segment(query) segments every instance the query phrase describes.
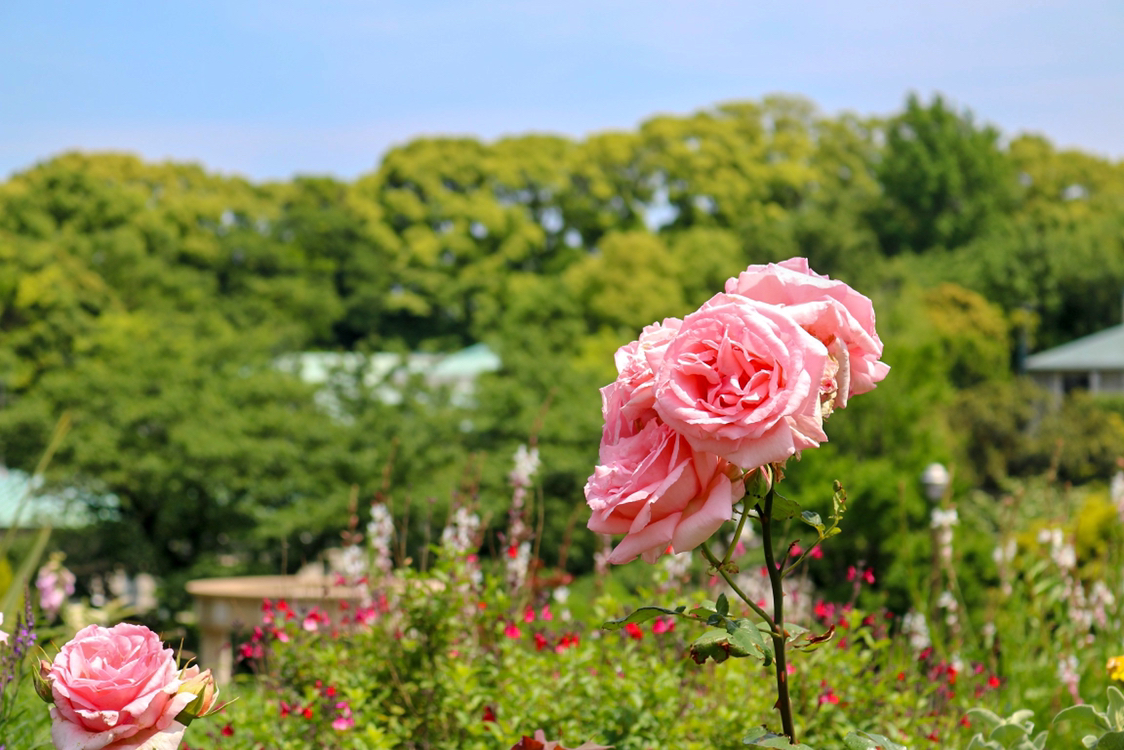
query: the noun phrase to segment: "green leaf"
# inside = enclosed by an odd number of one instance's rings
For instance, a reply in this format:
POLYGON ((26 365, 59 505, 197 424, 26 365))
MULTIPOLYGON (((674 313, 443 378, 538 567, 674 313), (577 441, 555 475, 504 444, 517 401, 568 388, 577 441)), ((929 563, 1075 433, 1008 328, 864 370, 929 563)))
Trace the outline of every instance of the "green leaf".
POLYGON ((997 742, 1003 746, 1008 746, 1018 740, 1027 736, 1028 732, 1027 728, 1020 724, 1010 723, 1006 723, 995 728, 989 735, 989 740, 997 742))
POLYGON ((810 631, 804 627, 791 622, 784 622, 784 629, 786 633, 786 641, 790 643, 806 635, 810 631))
POLYGON ((793 518, 801 513, 801 507, 799 503, 783 496, 778 493, 774 496, 771 514, 772 521, 781 521, 793 518))
POLYGON ((1107 690, 1108 700, 1108 705, 1107 716, 1110 723, 1109 728, 1119 731, 1124 730, 1124 694, 1116 687, 1110 685, 1107 690))
POLYGON ((1082 704, 1069 707, 1061 711, 1054 717, 1053 722, 1055 724, 1061 721, 1083 721, 1089 723, 1100 725, 1103 729, 1111 729, 1107 716, 1097 710, 1092 705, 1086 704, 1082 704))
POLYGON ((984 724, 989 731, 1002 724, 1003 720, 998 715, 991 711, 983 708, 973 708, 967 711, 967 715, 974 724, 978 722, 984 724))
POLYGON ((696 663, 701 664, 705 663, 707 659, 713 659, 716 663, 720 663, 731 657, 739 658, 753 655, 760 659, 762 656, 753 653, 753 645, 744 638, 734 638, 727 631, 714 629, 706 632, 692 643, 689 649, 690 656, 696 663))
POLYGON ((767 643, 761 632, 754 623, 744 620, 734 621, 735 628, 727 633, 730 642, 754 657, 762 660, 766 666, 772 663, 772 650, 771 645, 767 643))
POLYGON ((853 731, 844 738, 844 744, 847 750, 907 750, 906 747, 887 738, 881 735, 858 731, 853 731))
POLYGON ((715 611, 724 617, 728 615, 729 611, 729 603, 725 593, 720 593, 715 604, 715 611))
POLYGON ((792 744, 787 736, 780 735, 770 732, 763 727, 758 727, 753 729, 743 737, 742 744, 754 747, 781 748, 787 748, 790 750, 814 750, 809 746, 802 743, 792 744))
POLYGON ((803 511, 801 514, 801 520, 808 525, 817 529, 820 533, 822 535, 825 530, 825 525, 822 521, 818 513, 811 511, 803 511))
POLYGON ((832 499, 833 511, 831 518, 837 522, 841 519, 846 509, 847 498, 846 491, 840 482, 837 479, 832 486, 834 491, 832 499))
POLYGON ((654 606, 647 606, 638 609, 621 619, 605 621, 601 626, 602 629, 611 630, 617 630, 631 623, 642 623, 654 619, 659 616, 668 615, 676 616, 684 613, 685 607, 681 606, 674 609, 670 609, 654 606))
POLYGON ((1094 746, 1098 750, 1124 750, 1124 731, 1115 731, 1102 735, 1094 746))

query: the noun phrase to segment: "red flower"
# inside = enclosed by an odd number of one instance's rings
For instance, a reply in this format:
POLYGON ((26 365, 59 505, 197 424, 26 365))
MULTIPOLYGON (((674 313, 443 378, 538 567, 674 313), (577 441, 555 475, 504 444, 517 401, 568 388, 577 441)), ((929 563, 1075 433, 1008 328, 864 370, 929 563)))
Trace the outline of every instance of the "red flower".
POLYGON ((234 731, 230 723, 228 723, 222 728, 221 733, 223 737, 229 737, 233 735, 234 731))
POLYGON ((644 636, 643 630, 635 623, 628 623, 625 628, 627 635, 631 638, 638 641, 642 639, 644 636))
POLYGON ((494 713, 493 708, 489 705, 484 706, 482 722, 496 722, 496 717, 494 713))
POLYGON ((542 651, 548 644, 547 639, 540 633, 535 633, 534 636, 535 647, 536 651, 542 651))
POLYGON ((561 653, 567 649, 578 645, 580 641, 578 635, 571 633, 566 633, 560 640, 554 649, 556 653, 561 653))

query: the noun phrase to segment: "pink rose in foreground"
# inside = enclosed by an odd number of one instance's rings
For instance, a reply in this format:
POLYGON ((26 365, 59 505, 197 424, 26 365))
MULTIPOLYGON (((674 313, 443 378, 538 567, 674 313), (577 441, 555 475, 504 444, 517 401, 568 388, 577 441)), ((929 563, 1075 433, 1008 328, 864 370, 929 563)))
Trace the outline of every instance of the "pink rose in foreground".
POLYGON ((804 258, 793 258, 777 264, 752 265, 738 276, 727 281, 725 291, 769 304, 783 306, 786 313, 827 347, 834 363, 829 365, 823 386, 828 406, 845 407, 850 396, 871 391, 888 373, 890 367, 879 361, 884 349, 875 329, 875 314, 870 300, 844 283, 813 272, 804 258))
POLYGON ((762 303, 738 295, 718 294, 689 316, 662 355, 662 361, 656 373, 655 411, 666 424, 685 437, 696 451, 712 452, 745 469, 781 462, 828 439, 822 428, 820 389, 829 359, 825 345, 795 322, 782 307, 762 303))
POLYGON ((646 326, 637 340, 619 348, 614 357, 619 375, 615 382, 601 389, 604 421, 602 440, 604 444, 612 444, 624 437, 630 437, 638 433, 647 422, 656 417, 654 409, 654 371, 662 360, 662 354, 682 323, 679 319, 669 318, 662 322, 646 326))
MULTIPOLYGON (((166 648, 154 632, 143 626, 121 623, 109 629, 94 625, 82 629, 55 656, 48 675, 53 703, 50 711, 52 722, 52 739, 57 750, 177 750, 186 727, 176 721, 177 715, 197 697, 191 692, 178 692, 183 682, 171 649, 166 648)), ((183 674, 186 678, 194 677, 199 669, 190 666, 183 674)))
POLYGON ((587 527, 598 533, 626 535, 609 556, 609 563, 622 564, 640 556, 652 563, 670 547, 676 553, 693 549, 712 535, 723 523, 731 518, 733 502, 740 498, 741 483, 734 484, 727 475, 728 463, 714 455, 693 451, 686 440, 658 420, 651 420, 635 435, 610 445, 602 445, 601 460, 585 487, 587 501, 593 512, 587 527))

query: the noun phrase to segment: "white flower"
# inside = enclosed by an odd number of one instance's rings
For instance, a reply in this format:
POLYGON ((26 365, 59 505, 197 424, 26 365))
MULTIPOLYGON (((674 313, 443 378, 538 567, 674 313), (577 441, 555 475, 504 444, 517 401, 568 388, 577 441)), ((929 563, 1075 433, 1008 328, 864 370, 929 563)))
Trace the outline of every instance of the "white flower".
POLYGON ((506 576, 508 585, 511 591, 516 591, 522 587, 526 580, 531 556, 531 545, 529 541, 524 541, 514 548, 514 555, 510 551, 505 558, 506 576))
POLYGON ((525 487, 530 486, 532 478, 541 464, 537 448, 528 449, 526 445, 520 444, 515 452, 514 459, 515 466, 509 475, 509 479, 513 485, 525 487))
POLYGON ((911 610, 903 616, 902 629, 907 636, 911 647, 915 652, 920 652, 931 645, 929 629, 924 614, 911 610))
POLYGON ((1066 570, 1072 570, 1076 565, 1076 553, 1073 545, 1059 545, 1052 553, 1052 558, 1059 568, 1066 570))
POLYGON ((389 573, 393 566, 391 549, 395 533, 394 521, 385 504, 374 502, 371 506, 371 519, 367 526, 368 543, 374 554, 374 566, 384 573, 389 573))
POLYGON ((934 508, 931 515, 931 527, 935 529, 943 528, 947 529, 954 525, 958 524, 958 514, 955 508, 949 509, 934 508))
POLYGON ((1103 581, 1099 580, 1094 582, 1092 589, 1091 596, 1094 603, 1101 606, 1110 607, 1114 606, 1116 602, 1115 596, 1103 581))
POLYGON ((477 534, 481 523, 480 518, 462 505, 455 510, 452 517, 442 533, 442 543, 445 548, 457 553, 467 553, 472 551, 477 542, 477 534))
POLYGON ((1042 545, 1049 545, 1055 550, 1061 547, 1064 542, 1064 534, 1061 528, 1049 528, 1040 530, 1037 536, 1038 543, 1042 545))
POLYGON ((1017 552, 1017 542, 1013 538, 1007 540, 1006 544, 996 547, 993 551, 993 559, 997 565, 1002 565, 1013 561, 1017 552))
POLYGON ((664 556, 662 560, 663 568, 669 579, 674 580, 678 579, 685 575, 689 570, 691 561, 691 552, 684 552, 677 554, 669 554, 664 556))

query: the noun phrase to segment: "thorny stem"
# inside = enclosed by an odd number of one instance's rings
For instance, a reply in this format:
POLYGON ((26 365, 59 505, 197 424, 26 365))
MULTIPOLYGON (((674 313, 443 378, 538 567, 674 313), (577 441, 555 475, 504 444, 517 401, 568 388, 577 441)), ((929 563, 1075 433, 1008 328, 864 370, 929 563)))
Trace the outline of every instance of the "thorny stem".
POLYGON ((773 597, 773 619, 774 625, 772 634, 778 696, 777 707, 781 716, 783 731, 792 743, 796 742, 787 678, 787 663, 785 651, 785 639, 783 605, 783 573, 776 565, 772 543, 771 518, 775 490, 771 487, 764 498, 764 509, 757 508, 762 521, 762 532, 764 553, 767 571, 770 579, 773 597))
POLYGON ((703 555, 723 578, 733 591, 756 613, 769 625, 771 631, 775 631, 776 627, 772 617, 741 590, 724 566, 711 551, 704 541, 700 546, 703 555))

